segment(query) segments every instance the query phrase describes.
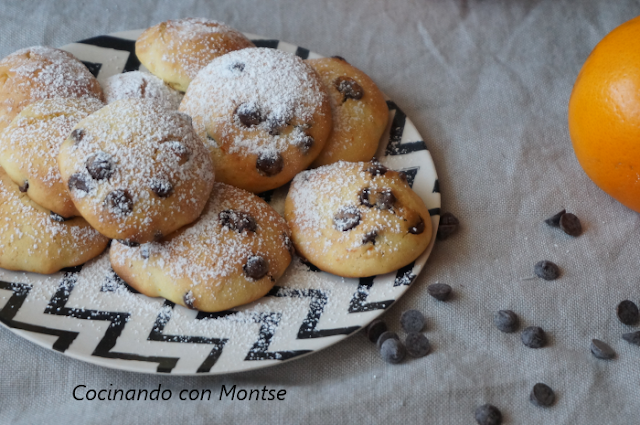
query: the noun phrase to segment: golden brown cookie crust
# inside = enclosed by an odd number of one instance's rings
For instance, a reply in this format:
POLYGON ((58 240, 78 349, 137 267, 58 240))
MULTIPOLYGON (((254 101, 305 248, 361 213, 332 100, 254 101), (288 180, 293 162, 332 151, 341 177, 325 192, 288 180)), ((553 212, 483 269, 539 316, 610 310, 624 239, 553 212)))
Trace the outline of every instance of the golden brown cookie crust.
POLYGON ((261 199, 246 191, 221 183, 216 183, 209 201, 198 221, 181 229, 158 242, 153 242, 137 247, 130 247, 114 242, 110 251, 110 258, 114 271, 130 285, 143 294, 153 297, 163 297, 178 304, 203 311, 221 311, 254 301, 265 295, 282 275, 292 259, 290 231, 283 218, 261 199))
POLYGON ((409 186, 403 175, 376 162, 360 163, 339 162, 298 174, 292 183, 285 204, 285 217, 292 231, 292 239, 298 253, 320 269, 343 277, 365 277, 392 272, 414 261, 427 247, 431 240, 432 230, 429 212, 423 201, 409 186))
POLYGON ((201 69, 214 59, 229 52, 250 47, 255 47, 253 43, 240 32, 222 23, 202 18, 187 18, 175 20, 169 20, 149 28, 143 32, 136 42, 136 55, 144 66, 153 74, 165 81, 173 88, 182 92, 186 91, 191 81, 201 69))

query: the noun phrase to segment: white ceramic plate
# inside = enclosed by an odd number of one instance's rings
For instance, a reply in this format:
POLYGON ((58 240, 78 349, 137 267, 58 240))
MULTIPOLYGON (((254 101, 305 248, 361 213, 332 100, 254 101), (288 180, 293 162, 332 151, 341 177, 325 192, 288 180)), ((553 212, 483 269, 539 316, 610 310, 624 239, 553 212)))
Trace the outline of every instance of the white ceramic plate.
MULTIPOLYGON (((79 268, 48 276, 0 270, 0 321, 15 333, 40 345, 72 357, 107 367, 147 373, 194 374, 220 374, 248 370, 272 365, 316 351, 336 343, 357 331, 378 316, 405 292, 423 267, 432 249, 436 230, 427 251, 412 264, 393 273, 362 279, 346 279, 315 270, 296 259, 274 289, 265 297, 251 304, 223 313, 199 313, 160 299, 154 299, 135 293, 112 272, 106 253, 79 268)), ((394 102, 388 101, 390 112, 389 124, 377 155, 380 161, 391 168, 405 171, 413 187, 429 207, 434 230, 439 224, 440 196, 435 168, 425 144, 414 126, 394 102)), ((134 53, 134 42, 142 31, 137 30, 96 37, 62 47, 83 61, 101 82, 113 74, 140 69, 144 71, 134 53)), ((247 34, 259 46, 276 48, 294 53, 304 58, 322 57, 305 49, 284 42, 247 34)), ((286 187, 262 196, 282 213, 286 187)))

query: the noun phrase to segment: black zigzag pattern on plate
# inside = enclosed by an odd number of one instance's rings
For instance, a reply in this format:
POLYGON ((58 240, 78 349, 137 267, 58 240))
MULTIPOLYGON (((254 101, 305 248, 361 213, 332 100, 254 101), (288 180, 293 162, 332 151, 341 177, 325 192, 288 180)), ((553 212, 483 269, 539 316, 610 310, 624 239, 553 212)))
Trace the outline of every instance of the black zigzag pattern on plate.
POLYGON ((403 144, 401 143, 406 121, 406 116, 402 110, 401 111, 393 101, 386 101, 390 112, 395 111, 391 126, 389 140, 385 151, 385 155, 390 156, 403 155, 418 151, 427 150, 426 144, 422 141, 409 142, 403 144))
POLYGON ((122 72, 135 71, 139 69, 141 64, 135 53, 135 40, 131 40, 105 35, 79 41, 78 43, 91 45, 106 48, 111 48, 117 50, 130 52, 122 72))
POLYGON ((107 321, 111 322, 103 337, 98 344, 92 353, 93 356, 114 359, 118 359, 140 361, 158 363, 157 372, 166 373, 170 373, 177 363, 179 357, 145 356, 129 353, 111 351, 115 345, 132 313, 125 312, 103 311, 80 308, 70 308, 66 306, 77 281, 78 273, 65 273, 59 286, 57 291, 50 300, 43 313, 48 314, 69 317, 79 319, 90 320, 107 321))
POLYGON ((170 320, 175 303, 169 301, 165 301, 163 310, 158 315, 147 340, 152 341, 180 343, 205 344, 210 344, 214 346, 208 356, 198 368, 196 373, 208 373, 215 364, 220 356, 224 347, 229 338, 214 338, 198 336, 172 335, 164 334, 164 328, 170 320))
POLYGON ((261 47, 277 49, 279 44, 279 40, 267 39, 258 39, 256 40, 251 40, 254 44, 257 47, 261 47))
POLYGON ((22 306, 32 288, 31 285, 23 283, 13 283, 0 281, 0 289, 11 290, 13 294, 0 312, 0 321, 10 328, 23 330, 31 332, 59 337, 52 345, 52 349, 61 352, 65 352, 80 333, 76 332, 56 329, 31 324, 13 319, 22 306))
POLYGON ((440 193, 439 181, 437 178, 434 183, 434 184, 433 188, 432 193, 440 193))
POLYGON ((348 335, 358 330, 359 326, 325 329, 317 329, 317 325, 328 301, 328 296, 324 291, 317 289, 292 289, 275 286, 266 296, 299 298, 304 297, 311 298, 310 303, 309 312, 301 325, 297 334, 297 339, 304 339, 319 338, 337 335, 348 335))
POLYGON ((310 51, 307 49, 302 47, 298 47, 296 50, 295 54, 301 58, 302 59, 306 59, 309 57, 310 51))
POLYGON ((440 215, 440 208, 438 208, 428 209, 430 216, 439 215, 440 215))
POLYGON ((377 302, 367 302, 370 290, 374 283, 374 277, 360 278, 358 287, 351 299, 349 305, 349 313, 357 313, 375 310, 383 310, 389 307, 395 300, 391 299, 377 302))
POLYGON ((122 279, 118 276, 111 267, 106 276, 103 284, 100 289, 101 292, 116 292, 121 289, 121 288, 133 293, 138 293, 140 292, 130 286, 122 279))
POLYGON ((420 168, 421 167, 414 167, 412 168, 398 170, 405 174, 407 181, 410 187, 413 187, 414 181, 415 183, 415 178, 420 168))
POLYGON ((272 351, 268 351, 270 345, 272 341, 273 337, 282 317, 282 313, 278 312, 271 312, 258 314, 254 318, 255 322, 260 324, 259 337, 250 350, 244 360, 247 361, 272 360, 285 360, 305 354, 309 353, 313 350, 294 350, 272 351))
POLYGON ((84 64, 94 77, 97 77, 102 66, 102 64, 101 63, 97 63, 86 61, 82 61, 83 65, 84 64))
POLYGON ((414 281, 417 276, 413 272, 415 262, 413 262, 403 267, 396 272, 396 276, 393 285, 394 287, 403 285, 408 286, 414 281))

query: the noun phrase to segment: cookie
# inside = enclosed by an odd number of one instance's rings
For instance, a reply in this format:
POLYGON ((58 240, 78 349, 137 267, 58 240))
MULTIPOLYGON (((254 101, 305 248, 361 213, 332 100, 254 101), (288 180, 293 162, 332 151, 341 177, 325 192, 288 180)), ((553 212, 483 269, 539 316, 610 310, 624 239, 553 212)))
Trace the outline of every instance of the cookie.
POLYGON ((177 110, 182 99, 183 94, 173 89, 165 83, 159 78, 151 74, 138 71, 133 71, 114 75, 106 79, 102 86, 106 103, 112 103, 121 99, 133 98, 140 99, 147 99, 156 103, 168 109, 177 110))
POLYGON ((123 99, 110 104, 79 122, 61 146, 57 159, 62 179, 69 189, 74 204, 83 217, 101 233, 111 238, 124 240, 132 244, 143 243, 160 238, 195 220, 200 214, 206 203, 213 185, 214 172, 207 150, 193 129, 190 117, 176 111, 170 111, 149 101, 137 99, 123 99))
POLYGON ((163 80, 175 89, 184 92, 200 70, 214 59, 229 52, 250 47, 255 47, 253 43, 240 32, 220 22, 201 18, 187 18, 175 20, 169 20, 149 28, 142 33, 136 42, 135 48, 137 57, 150 72, 163 80))
POLYGON ((313 163, 312 168, 333 163, 341 160, 353 162, 371 160, 376 153, 380 139, 386 129, 389 112, 384 96, 373 81, 365 73, 346 62, 343 58, 337 57, 306 60, 319 74, 330 96, 333 119, 333 129, 325 147, 313 163))
POLYGON ((0 61, 0 131, 9 125, 25 106, 36 101, 60 97, 65 98, 82 98, 89 97, 103 100, 103 93, 97 80, 82 63, 69 53, 58 49, 41 46, 35 46, 16 51, 0 61))
POLYGON ((251 302, 265 295, 282 275, 292 259, 292 248, 289 229, 281 216, 260 198, 246 191, 221 183, 215 183, 213 191, 201 217, 194 223, 181 229, 158 242, 153 242, 136 247, 131 247, 118 243, 113 243, 110 252, 110 258, 114 271, 131 286, 143 294, 153 297, 163 297, 177 304, 203 311, 221 311, 251 302))
POLYGON ((329 98, 316 72, 298 57, 288 52, 265 48, 250 48, 229 53, 214 60, 198 74, 191 84, 180 106, 180 110, 192 116, 195 128, 209 149, 216 168, 218 180, 257 193, 278 187, 288 182, 299 172, 308 167, 322 149, 331 131, 332 120, 329 98))
POLYGON ((69 192, 60 175, 56 159, 61 145, 76 124, 81 120, 104 106, 103 102, 96 98, 73 99, 56 98, 35 102, 24 108, 0 136, 0 164, 15 183, 34 201, 41 206, 63 217, 68 218, 79 214, 72 201, 69 192))
POLYGON ((293 180, 285 202, 285 217, 292 231, 292 239, 298 253, 320 269, 343 277, 366 277, 394 271, 414 261, 427 247, 431 241, 432 227, 429 212, 423 201, 409 186, 404 175, 392 170, 376 161, 355 163, 339 162, 301 173, 293 180))
POLYGON ((64 221, 60 221, 47 210, 38 205, 19 189, 4 170, 0 167, 0 268, 11 270, 49 274, 57 272, 63 268, 80 265, 100 254, 107 247, 109 240, 97 232, 83 219, 79 217, 64 221))

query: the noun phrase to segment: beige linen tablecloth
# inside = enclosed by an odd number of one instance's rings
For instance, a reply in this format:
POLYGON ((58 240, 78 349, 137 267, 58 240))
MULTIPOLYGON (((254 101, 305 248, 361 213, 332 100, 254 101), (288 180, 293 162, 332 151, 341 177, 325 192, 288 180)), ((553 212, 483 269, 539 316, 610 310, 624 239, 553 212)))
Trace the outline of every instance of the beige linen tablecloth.
POLYGON ((437 243, 424 270, 403 298, 383 316, 396 331, 400 312, 415 307, 427 315, 427 334, 434 348, 430 355, 398 365, 385 364, 362 332, 321 352, 271 368, 224 376, 176 377, 130 373, 91 365, 36 346, 1 327, 0 332, 0 424, 271 424, 397 423, 470 424, 477 405, 490 402, 502 410, 505 424, 631 424, 640 422, 640 348, 621 340, 621 333, 635 330, 617 321, 614 308, 621 299, 640 301, 640 215, 615 202, 588 179, 575 159, 567 130, 567 102, 578 71, 594 45, 613 28, 640 13, 639 1, 448 1, 292 1, 223 0, 143 1, 114 0, 71 2, 3 1, 0 5, 0 56, 37 43, 58 46, 97 35, 149 26, 172 17, 201 16, 221 20, 241 30, 293 43, 324 55, 340 55, 367 72, 416 124, 435 160, 444 210, 456 214, 462 223, 457 235, 437 243), (81 384, 91 388, 154 388, 219 390, 221 386, 286 389, 285 401, 163 401, 75 401, 71 390, 81 384), (517 335, 501 334, 492 324, 493 312, 505 308, 516 310, 524 326, 537 325, 548 331, 550 346, 537 350, 525 348, 517 335), (543 225, 541 221, 564 207, 581 217, 585 234, 575 239, 543 225), (545 409, 532 406, 527 397, 536 382, 545 382, 557 392, 556 405, 545 409), (544 258, 558 263, 564 274, 556 281, 529 280, 534 263, 544 258), (588 350, 592 337, 608 341, 619 354, 614 361, 596 360, 588 350), (426 285, 437 282, 450 283, 456 295, 449 303, 438 302, 427 294, 426 285))

